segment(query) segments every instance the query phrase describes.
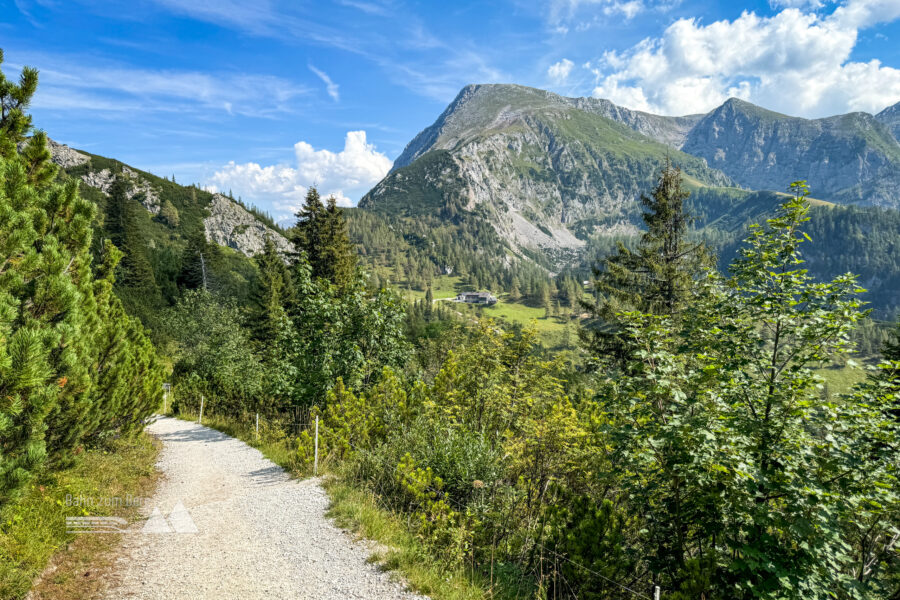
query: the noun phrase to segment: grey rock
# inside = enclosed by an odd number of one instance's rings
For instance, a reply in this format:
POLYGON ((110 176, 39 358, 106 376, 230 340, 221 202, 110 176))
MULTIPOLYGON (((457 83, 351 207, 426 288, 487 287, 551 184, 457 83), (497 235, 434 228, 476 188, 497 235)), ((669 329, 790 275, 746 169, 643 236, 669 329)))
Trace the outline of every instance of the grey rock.
MULTIPOLYGON (((158 214, 161 206, 158 191, 146 180, 137 173, 127 167, 123 167, 122 175, 130 183, 125 195, 130 199, 137 199, 152 214, 158 214)), ((115 176, 108 168, 100 171, 93 171, 81 176, 85 184, 98 189, 106 194, 110 192, 115 176)))
POLYGON ((64 169, 79 166, 88 162, 90 157, 73 149, 66 145, 58 143, 51 139, 48 139, 48 144, 53 162, 64 169))
POLYGON ((454 205, 469 211, 482 210, 515 257, 523 258, 535 250, 547 257, 554 268, 577 263, 588 236, 595 234, 615 235, 615 225, 639 220, 639 195, 651 187, 668 154, 700 185, 729 186, 735 182, 696 158, 679 152, 667 144, 679 144, 698 117, 668 118, 622 109, 608 101, 588 98, 565 98, 552 93, 516 85, 477 85, 465 87, 436 121, 409 144, 386 178, 359 202, 362 208, 413 211, 454 205))
POLYGON ((705 159, 709 165, 726 173, 742 185, 753 189, 783 191, 794 180, 807 180, 813 196, 835 202, 900 207, 900 145, 885 124, 890 121, 892 108, 882 113, 879 118, 860 112, 818 119, 803 119, 766 110, 739 99, 730 99, 721 106, 702 118, 689 133, 681 150, 705 159))
POLYGON ((900 102, 886 108, 875 116, 876 120, 877 120, 888 128, 892 133, 895 139, 900 140, 900 102))
POLYGON ((283 235, 262 223, 252 214, 235 202, 220 194, 215 194, 208 208, 210 214, 204 221, 205 233, 208 241, 235 249, 248 256, 254 256, 263 250, 266 236, 270 236, 279 253, 284 256, 292 250, 291 244, 283 235))
MULTIPOLYGON (((90 156, 77 151, 64 144, 61 144, 49 138, 47 138, 52 162, 64 169, 75 167, 86 163, 90 160, 90 156)), ((20 153, 27 143, 27 142, 21 142, 16 146, 20 153)))

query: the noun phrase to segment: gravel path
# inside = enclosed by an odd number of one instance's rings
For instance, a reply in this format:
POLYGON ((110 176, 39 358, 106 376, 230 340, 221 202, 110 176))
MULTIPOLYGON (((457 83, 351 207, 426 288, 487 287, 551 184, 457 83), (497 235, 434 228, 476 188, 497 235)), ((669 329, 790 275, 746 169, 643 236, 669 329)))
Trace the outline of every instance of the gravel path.
POLYGON ((282 469, 243 442, 197 424, 170 418, 160 418, 147 428, 164 443, 158 464, 164 475, 155 497, 144 508, 150 525, 138 524, 138 531, 123 536, 123 546, 115 575, 105 598, 178 599, 308 599, 334 600, 351 598, 370 599, 420 598, 367 560, 370 552, 324 516, 329 500, 316 479, 291 480, 282 469), (188 512, 173 511, 180 501, 188 512), (161 510, 161 517, 152 517, 154 508, 161 510))

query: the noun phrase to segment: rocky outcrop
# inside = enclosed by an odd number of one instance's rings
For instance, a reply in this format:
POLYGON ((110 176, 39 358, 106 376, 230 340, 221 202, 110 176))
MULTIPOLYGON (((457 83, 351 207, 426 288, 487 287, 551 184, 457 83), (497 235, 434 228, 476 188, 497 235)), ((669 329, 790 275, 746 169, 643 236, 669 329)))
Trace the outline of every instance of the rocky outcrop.
POLYGON ((270 236, 278 251, 283 256, 291 251, 291 244, 284 236, 262 223, 252 214, 237 203, 220 194, 215 194, 208 208, 210 214, 204 221, 205 233, 208 241, 235 249, 248 256, 254 256, 263 250, 266 236, 270 236))
POLYGON ((77 151, 66 145, 58 143, 51 139, 48 139, 48 144, 53 162, 64 169, 72 168, 86 163, 90 160, 90 156, 77 151))
MULTIPOLYGON (((161 205, 158 191, 146 180, 137 173, 127 167, 123 167, 122 176, 126 178, 129 184, 126 194, 129 199, 137 199, 153 215, 159 214, 161 205)), ((98 189, 107 194, 109 193, 116 176, 108 168, 100 171, 93 171, 82 175, 82 180, 85 184, 98 189)))

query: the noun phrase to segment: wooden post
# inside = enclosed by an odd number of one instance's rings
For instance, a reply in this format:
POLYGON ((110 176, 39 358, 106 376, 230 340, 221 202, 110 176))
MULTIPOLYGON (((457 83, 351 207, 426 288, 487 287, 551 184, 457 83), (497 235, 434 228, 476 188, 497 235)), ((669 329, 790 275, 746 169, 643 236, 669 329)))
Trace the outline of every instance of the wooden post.
POLYGON ((317 476, 318 450, 318 437, 319 421, 319 417, 316 415, 315 426, 314 461, 314 476, 317 476))
POLYGON ((201 395, 201 404, 198 423, 202 425, 202 418, 203 414, 204 402, 205 399, 203 395, 201 395))
POLYGON ((654 597, 653 595, 654 600, 660 600, 660 587, 655 585, 654 590, 654 597))
POLYGON ((256 416, 256 438, 258 441, 259 437, 258 431, 259 427, 259 414, 257 411, 256 416))

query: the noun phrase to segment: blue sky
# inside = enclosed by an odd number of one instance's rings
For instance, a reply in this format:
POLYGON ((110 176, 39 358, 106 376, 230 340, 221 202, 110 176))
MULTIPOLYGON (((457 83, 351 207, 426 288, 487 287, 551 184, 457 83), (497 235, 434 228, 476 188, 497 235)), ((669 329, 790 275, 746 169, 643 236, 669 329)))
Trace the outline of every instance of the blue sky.
POLYGON ((507 82, 546 88, 566 95, 606 97, 626 106, 670 115, 709 111, 733 94, 781 112, 813 117, 855 110, 875 112, 900 100, 900 0, 778 0, 742 3, 665 0, 593 0, 410 2, 400 0, 266 1, 133 0, 129 2, 61 0, 0 0, 0 47, 5 50, 7 75, 25 63, 41 70, 41 85, 32 109, 36 125, 59 141, 179 180, 228 190, 284 218, 312 183, 352 204, 384 174, 410 138, 433 121, 466 83, 507 82))

